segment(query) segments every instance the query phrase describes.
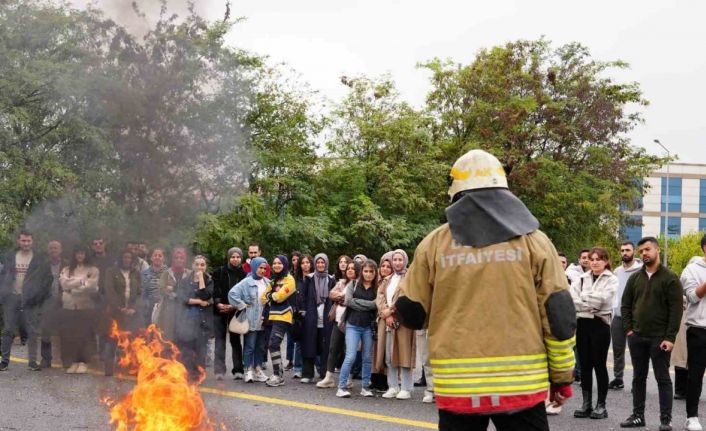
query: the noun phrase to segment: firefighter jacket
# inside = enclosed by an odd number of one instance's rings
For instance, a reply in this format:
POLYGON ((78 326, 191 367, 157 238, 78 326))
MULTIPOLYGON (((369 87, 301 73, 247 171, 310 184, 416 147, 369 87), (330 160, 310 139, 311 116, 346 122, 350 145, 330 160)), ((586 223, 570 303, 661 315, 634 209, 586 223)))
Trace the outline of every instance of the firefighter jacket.
POLYGON ((445 224, 430 233, 418 246, 413 261, 401 286, 401 294, 396 306, 398 315, 404 324, 417 329, 428 328, 428 346, 438 409, 467 414, 486 414, 515 411, 530 408, 545 400, 550 383, 567 384, 572 382, 576 319, 568 284, 553 244, 544 233, 538 230, 506 241, 478 248, 459 245, 453 240, 449 226, 445 224))

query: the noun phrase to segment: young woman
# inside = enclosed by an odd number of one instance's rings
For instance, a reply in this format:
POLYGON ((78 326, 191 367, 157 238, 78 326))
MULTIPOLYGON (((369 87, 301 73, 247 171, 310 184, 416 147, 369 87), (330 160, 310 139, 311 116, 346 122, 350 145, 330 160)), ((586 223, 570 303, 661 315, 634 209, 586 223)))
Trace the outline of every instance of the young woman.
POLYGON ((166 261, 165 250, 161 248, 155 248, 150 255, 151 266, 146 270, 142 272, 142 284, 143 288, 142 295, 142 304, 143 321, 146 326, 153 322, 152 319, 154 308, 161 298, 160 289, 160 282, 162 275, 166 270, 165 261, 166 261))
MULTIPOLYGON (((362 358, 362 379, 361 396, 370 397, 374 396, 373 392, 369 389, 372 367, 373 331, 372 327, 375 323, 377 306, 375 301, 377 293, 377 264, 371 260, 367 260, 363 263, 359 278, 348 283, 345 293, 344 302, 346 309, 344 318, 345 324, 345 339, 346 343, 345 358, 339 377, 337 397, 350 397, 349 386, 349 375, 355 361, 358 345, 362 342, 363 347, 362 358)), ((352 263, 349 267, 349 272, 351 266, 357 265, 352 263)))
POLYGON ((345 274, 348 264, 353 260, 349 256, 345 255, 340 255, 337 261, 336 268, 334 272, 334 277, 337 282, 346 278, 345 274))
POLYGON ((91 262, 88 249, 82 246, 77 246, 74 250, 69 265, 62 270, 60 276, 60 284, 62 291, 63 320, 60 332, 62 361, 70 374, 82 374, 87 372, 87 365, 93 353, 96 344, 94 340, 94 329, 96 322, 95 299, 98 292, 99 270, 91 262))
POLYGON ((600 419, 607 418, 606 401, 608 386, 607 355, 611 339, 610 326, 612 315, 613 298, 618 288, 619 282, 617 277, 610 270, 610 260, 606 249, 595 247, 589 252, 590 269, 572 283, 571 288, 571 293, 577 312, 576 344, 581 362, 581 381, 583 400, 582 407, 574 412, 574 416, 578 418, 585 418, 600 419), (597 384, 597 402, 595 410, 592 405, 592 377, 595 369, 597 384))
POLYGON ((119 328, 134 333, 143 326, 142 315, 139 301, 142 295, 142 278, 136 264, 136 257, 132 251, 126 250, 122 254, 120 260, 117 265, 108 269, 104 279, 104 293, 107 309, 107 319, 104 323, 104 334, 105 338, 104 351, 104 370, 106 376, 112 376, 114 368, 116 348, 116 340, 109 337, 112 320, 117 322, 119 328))
POLYGON ((391 256, 393 274, 384 279, 380 284, 376 298, 378 311, 379 323, 378 321, 376 360, 378 364, 378 369, 382 368, 382 362, 387 366, 387 380, 389 388, 383 395, 384 398, 410 399, 413 388, 412 370, 415 358, 415 334, 413 330, 400 325, 393 315, 394 306, 399 294, 400 281, 404 278, 408 261, 407 253, 399 249, 393 252, 391 256), (398 379, 398 373, 401 377, 401 388, 398 379))
MULTIPOLYGON (((244 311, 249 324, 249 329, 244 338, 244 367, 245 371, 244 382, 249 383, 255 381, 264 382, 268 380, 260 365, 263 361, 256 349, 258 338, 262 338, 266 335, 262 328, 263 318, 263 306, 260 299, 265 292, 269 281, 265 276, 269 267, 266 260, 261 257, 254 257, 250 263, 251 271, 248 276, 232 288, 228 294, 229 303, 240 312, 244 311)), ((238 312, 235 318, 241 318, 238 312)))
MULTIPOLYGON (((373 365, 373 373, 371 379, 371 389, 385 393, 388 389, 386 371, 384 359, 380 361, 374 360, 373 365)), ((390 251, 381 256, 378 271, 378 286, 386 278, 392 274, 392 251, 390 251)), ((378 354, 377 331, 373 348, 373 358, 377 358, 378 354)), ((380 325, 379 320, 378 322, 378 328, 380 325)), ((384 348, 384 344, 380 347, 384 348)))
POLYGON ((303 369, 302 378, 305 383, 313 381, 314 375, 314 367, 317 356, 319 355, 321 367, 318 374, 322 376, 328 360, 329 344, 331 333, 334 323, 327 318, 333 305, 328 295, 335 284, 335 278, 328 273, 328 258, 325 254, 321 253, 314 258, 314 272, 305 277, 303 294, 304 326, 304 333, 301 340, 303 363, 303 369))
MULTIPOLYGON (((287 363, 285 367, 285 371, 294 370, 294 376, 298 375, 301 379, 302 363, 300 343, 294 340, 292 334, 288 334, 287 339, 287 347, 286 351, 287 363)), ((303 283, 302 272, 300 268, 300 263, 303 255, 298 251, 293 251, 290 260, 291 268, 290 272, 294 278, 297 289, 295 293, 294 306, 295 304, 295 313, 299 312, 302 301, 301 298, 301 284, 303 283)))
POLYGON ((381 281, 393 274, 392 265, 392 251, 386 253, 381 257, 378 271, 379 277, 379 281, 381 281))
POLYGON ((267 386, 275 387, 284 385, 283 370, 281 358, 281 345, 285 335, 289 333, 293 320, 293 308, 289 300, 296 290, 296 284, 294 279, 289 273, 289 263, 287 257, 283 255, 278 255, 273 259, 272 266, 273 277, 265 292, 261 297, 261 303, 270 305, 269 317, 272 327, 268 346, 274 374, 265 382, 267 386))
MULTIPOLYGON (((346 349, 345 332, 341 329, 345 324, 343 318, 346 308, 344 304, 347 285, 357 280, 360 272, 360 265, 351 261, 348 265, 344 273, 346 278, 338 281, 329 294, 329 298, 334 304, 335 309, 332 310, 334 324, 331 333, 329 348, 328 359, 326 365, 326 377, 317 383, 317 387, 322 388, 331 388, 336 386, 336 381, 334 374, 336 368, 338 364, 342 364, 346 349)), ((356 346, 355 353, 358 350, 356 346)))
POLYGON ((199 255, 194 258, 191 271, 187 271, 186 276, 178 280, 176 288, 176 322, 175 327, 176 343, 181 353, 181 360, 184 364, 192 379, 196 380, 205 368, 207 345, 209 337, 212 331, 213 319, 212 305, 213 301, 213 280, 207 272, 207 262, 205 256, 199 255))
POLYGON ((156 323, 165 338, 169 340, 174 340, 178 306, 177 301, 177 286, 180 281, 188 278, 189 272, 186 267, 188 261, 187 256, 187 250, 183 247, 176 247, 172 250, 171 261, 171 265, 167 270, 163 272, 159 283, 161 296, 159 312, 156 323))

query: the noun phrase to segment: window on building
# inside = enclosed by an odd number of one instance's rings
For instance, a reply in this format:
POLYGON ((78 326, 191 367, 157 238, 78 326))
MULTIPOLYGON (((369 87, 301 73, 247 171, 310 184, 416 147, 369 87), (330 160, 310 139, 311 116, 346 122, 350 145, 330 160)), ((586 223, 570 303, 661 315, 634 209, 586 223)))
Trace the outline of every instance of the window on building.
POLYGON ((699 212, 703 214, 706 214, 706 179, 701 179, 700 182, 699 204, 699 212))
POLYGON ((706 232, 706 218, 700 218, 699 221, 699 230, 702 231, 706 232))
POLYGON ((681 212, 682 204, 682 178, 678 177, 662 177, 661 182, 661 211, 667 211, 667 199, 669 202, 668 212, 681 212), (667 196, 667 184, 669 191, 669 196, 667 196))
POLYGON ((620 229, 621 238, 625 240, 633 242, 633 244, 637 244, 642 237, 642 216, 631 216, 626 224, 620 229))
MULTIPOLYGON (((666 233, 670 238, 679 237, 681 234, 681 217, 668 217, 668 225, 666 229, 666 233)), ((666 217, 661 217, 660 230, 660 235, 665 235, 665 223, 666 217)))

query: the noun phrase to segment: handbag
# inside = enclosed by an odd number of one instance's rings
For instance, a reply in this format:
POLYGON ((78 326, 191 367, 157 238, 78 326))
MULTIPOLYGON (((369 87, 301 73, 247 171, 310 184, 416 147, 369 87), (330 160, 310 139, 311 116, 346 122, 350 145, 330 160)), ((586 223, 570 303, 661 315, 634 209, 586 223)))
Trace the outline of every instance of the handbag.
POLYGON ((243 320, 239 318, 245 314, 243 310, 239 311, 241 312, 235 314, 231 319, 228 330, 232 333, 243 335, 249 331, 249 321, 247 318, 243 320))

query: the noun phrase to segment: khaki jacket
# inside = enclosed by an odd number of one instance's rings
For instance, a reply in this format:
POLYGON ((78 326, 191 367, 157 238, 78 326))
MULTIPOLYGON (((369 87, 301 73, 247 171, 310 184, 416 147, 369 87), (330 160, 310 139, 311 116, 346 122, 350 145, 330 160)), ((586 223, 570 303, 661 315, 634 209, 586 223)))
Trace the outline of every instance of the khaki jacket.
MULTIPOLYGON (((385 350, 387 337, 393 337, 391 357, 391 364, 395 367, 413 368, 415 366, 416 346, 416 339, 414 330, 401 326, 397 329, 387 330, 384 318, 379 318, 377 324, 377 336, 373 368, 373 372, 380 373, 385 369, 385 350)), ((391 306, 395 303, 400 294, 400 287, 402 283, 403 277, 393 297, 391 304, 387 304, 386 291, 392 276, 389 276, 381 282, 377 292, 376 302, 378 313, 391 306)))
MULTIPOLYGON (((572 382, 574 337, 560 341, 551 332, 546 303, 551 294, 567 290, 569 286, 553 245, 543 232, 538 231, 503 242, 480 248, 461 246, 454 241, 447 223, 432 232, 418 245, 412 265, 401 283, 401 295, 420 304, 426 313, 429 355, 434 377, 434 389, 439 409, 465 413, 483 413, 518 410, 533 407, 545 397, 550 382, 564 384, 572 382)), ((568 307, 560 307, 567 318, 564 332, 570 334, 576 323, 571 316, 575 312, 567 292, 568 307)))

